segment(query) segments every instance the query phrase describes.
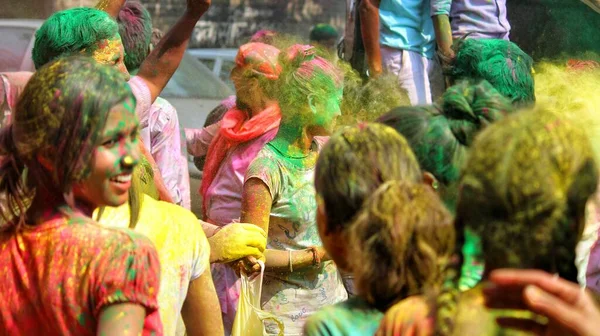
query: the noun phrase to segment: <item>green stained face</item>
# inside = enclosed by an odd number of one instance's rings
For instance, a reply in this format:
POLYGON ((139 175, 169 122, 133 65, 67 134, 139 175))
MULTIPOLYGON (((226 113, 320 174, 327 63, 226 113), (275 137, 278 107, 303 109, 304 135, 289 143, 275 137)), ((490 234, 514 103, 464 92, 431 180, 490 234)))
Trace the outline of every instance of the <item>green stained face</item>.
POLYGON ((74 190, 78 197, 96 207, 105 205, 110 206, 118 206, 124 204, 127 200, 133 169, 140 157, 138 146, 138 122, 134 111, 135 105, 133 101, 129 99, 111 109, 99 143, 93 155, 90 174, 88 178, 77 185, 74 190))
POLYGON ((316 108, 316 120, 315 118, 316 125, 324 128, 330 132, 334 127, 336 118, 341 115, 341 105, 343 93, 343 89, 341 88, 330 96, 325 99, 324 101, 320 102, 317 101, 316 108))

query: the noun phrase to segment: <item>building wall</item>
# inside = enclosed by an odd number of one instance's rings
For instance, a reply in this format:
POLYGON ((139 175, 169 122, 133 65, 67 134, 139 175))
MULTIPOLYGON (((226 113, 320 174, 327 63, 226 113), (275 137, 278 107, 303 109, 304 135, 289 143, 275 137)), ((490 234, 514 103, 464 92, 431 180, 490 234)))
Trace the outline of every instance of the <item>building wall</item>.
MULTIPOLYGON (((247 40, 253 33, 261 29, 270 29, 307 38, 310 28, 317 23, 328 23, 334 25, 341 32, 344 25, 345 7, 345 1, 328 0, 213 0, 211 8, 198 24, 191 40, 191 46, 213 48, 236 47, 247 40)), ((186 1, 178 0, 143 0, 155 19, 155 25, 161 29, 168 29, 184 10, 186 1)))

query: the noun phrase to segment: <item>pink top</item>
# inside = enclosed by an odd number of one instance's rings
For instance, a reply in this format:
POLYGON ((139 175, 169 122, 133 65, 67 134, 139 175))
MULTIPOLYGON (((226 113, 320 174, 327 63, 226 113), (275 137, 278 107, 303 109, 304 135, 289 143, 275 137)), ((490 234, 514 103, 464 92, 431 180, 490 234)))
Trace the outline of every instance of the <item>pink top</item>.
POLYGON ((140 136, 156 162, 159 169, 165 185, 175 203, 189 210, 191 207, 189 174, 185 146, 185 142, 182 143, 182 135, 176 109, 165 99, 158 97, 155 102, 150 106, 148 124, 140 124, 140 136))
POLYGON ((175 203, 189 210, 191 207, 189 173, 185 152, 181 139, 182 135, 176 110, 169 102, 159 97, 152 104, 150 91, 145 81, 140 76, 135 76, 130 79, 129 83, 137 102, 136 111, 140 124, 140 136, 145 146, 151 154, 157 165, 165 185, 175 203))
POLYGON ((162 335, 162 327, 158 311, 157 297, 160 269, 157 253, 149 239, 130 231, 105 228, 91 221, 57 219, 34 227, 27 228, 17 233, 13 230, 0 233, 0 263, 2 278, 0 285, 0 335, 95 335, 100 313, 104 307, 117 303, 132 303, 144 306, 147 311, 143 335, 162 335))
POLYGON ((228 154, 222 163, 212 183, 208 189, 206 196, 208 200, 207 213, 207 217, 210 222, 220 225, 225 225, 235 221, 239 221, 241 214, 241 204, 244 179, 247 169, 258 153, 264 146, 276 136, 279 128, 276 128, 255 139, 242 144, 230 150, 228 154))
POLYGON ((184 130, 186 141, 188 154, 197 157, 206 156, 210 145, 212 141, 221 128, 221 121, 201 129, 191 129, 185 128, 184 130))

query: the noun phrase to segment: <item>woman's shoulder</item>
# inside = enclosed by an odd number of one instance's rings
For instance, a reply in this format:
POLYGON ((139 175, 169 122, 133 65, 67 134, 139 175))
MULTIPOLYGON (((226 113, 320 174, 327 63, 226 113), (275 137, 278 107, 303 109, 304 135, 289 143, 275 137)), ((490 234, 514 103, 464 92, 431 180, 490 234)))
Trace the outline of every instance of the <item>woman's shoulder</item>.
POLYGON ((136 251, 153 250, 155 245, 145 236, 130 229, 104 226, 94 220, 86 218, 68 219, 68 225, 60 231, 62 236, 81 241, 87 247, 94 247, 115 252, 136 251))
POLYGON ((320 335, 329 335, 333 336, 342 335, 370 335, 374 334, 378 327, 380 322, 384 315, 376 309, 369 306, 365 301, 358 297, 354 297, 347 300, 330 306, 326 306, 309 317, 305 326, 305 335, 313 336, 320 335))

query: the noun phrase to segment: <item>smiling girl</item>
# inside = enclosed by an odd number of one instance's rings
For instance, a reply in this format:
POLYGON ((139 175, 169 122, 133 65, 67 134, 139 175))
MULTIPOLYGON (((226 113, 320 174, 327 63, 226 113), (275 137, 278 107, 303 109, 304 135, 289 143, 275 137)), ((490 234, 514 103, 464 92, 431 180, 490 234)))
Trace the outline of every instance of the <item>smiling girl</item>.
POLYGON ((146 239, 132 232, 103 228, 90 219, 93 210, 101 205, 118 206, 127 201, 132 171, 138 161, 136 102, 130 89, 116 69, 100 65, 88 58, 74 57, 55 61, 42 68, 31 78, 18 103, 12 124, 0 131, 0 194, 8 201, 0 206, 0 215, 9 223, 0 230, 0 264, 4 278, 0 286, 0 329, 15 335, 163 335, 156 296, 159 286, 159 262, 153 245, 146 239))

